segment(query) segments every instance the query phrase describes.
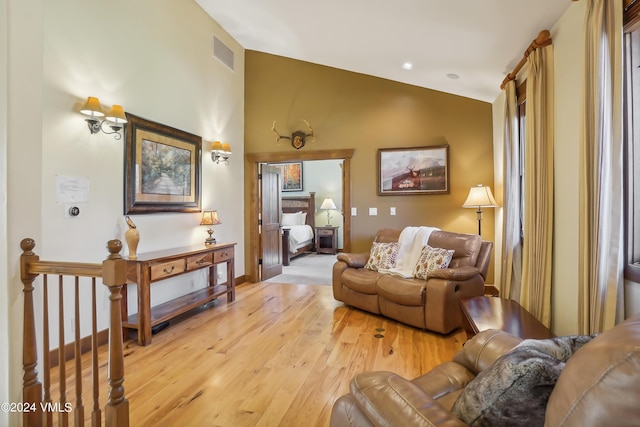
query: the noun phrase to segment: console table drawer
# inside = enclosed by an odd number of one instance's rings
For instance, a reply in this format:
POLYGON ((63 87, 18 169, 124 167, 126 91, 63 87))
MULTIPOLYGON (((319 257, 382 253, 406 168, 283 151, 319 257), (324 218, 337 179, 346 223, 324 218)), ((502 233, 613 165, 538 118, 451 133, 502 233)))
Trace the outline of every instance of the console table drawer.
POLYGON ((187 267, 186 267, 188 271, 197 269, 213 265, 212 254, 208 253, 209 254, 203 254, 191 256, 187 259, 187 267))
POLYGON ((233 258, 234 254, 233 248, 229 249, 221 250, 213 252, 213 261, 214 263, 218 263, 226 261, 233 258))
POLYGON ((185 272, 185 259, 179 259, 177 260, 155 264, 150 265, 150 277, 152 281, 153 281, 165 278, 185 272))

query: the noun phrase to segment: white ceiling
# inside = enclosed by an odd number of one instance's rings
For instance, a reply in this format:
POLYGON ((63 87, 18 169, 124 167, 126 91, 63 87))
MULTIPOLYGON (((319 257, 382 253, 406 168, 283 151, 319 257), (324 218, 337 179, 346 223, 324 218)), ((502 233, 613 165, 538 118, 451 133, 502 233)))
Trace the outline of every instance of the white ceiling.
POLYGON ((572 2, 569 0, 393 0, 195 0, 201 7, 246 49, 268 53, 393 80, 492 103, 500 92, 499 86, 505 75, 513 69, 522 57, 524 51, 541 30, 550 29, 572 2), (404 62, 413 62, 413 69, 409 71, 401 67, 404 62), (459 75, 459 79, 452 79, 446 76, 451 73, 459 75))

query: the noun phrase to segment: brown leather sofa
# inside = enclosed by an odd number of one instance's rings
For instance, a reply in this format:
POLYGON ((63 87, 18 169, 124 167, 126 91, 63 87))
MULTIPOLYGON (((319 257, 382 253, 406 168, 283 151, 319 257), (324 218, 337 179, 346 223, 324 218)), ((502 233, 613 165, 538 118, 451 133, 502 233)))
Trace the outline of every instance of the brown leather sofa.
MULTIPOLYGON (((452 406, 469 382, 478 374, 492 365, 494 361, 517 345, 521 340, 502 331, 488 330, 480 333, 467 342, 451 361, 443 363, 424 375, 411 381, 389 372, 370 372, 357 375, 350 383, 350 393, 339 398, 333 405, 330 427, 357 426, 463 426, 467 425, 451 413, 452 406)), ((608 425, 619 427, 640 425, 640 314, 599 335, 579 349, 567 360, 549 397, 544 412, 544 426, 597 427, 608 425)))
MULTIPOLYGON (((408 279, 381 273, 364 268, 370 253, 340 253, 334 266, 332 281, 334 298, 348 305, 373 313, 382 315, 413 326, 445 334, 461 326, 461 315, 458 303, 459 298, 483 295, 486 276, 493 246, 492 242, 484 241, 480 236, 442 231, 434 231, 429 237, 428 244, 435 248, 453 249, 455 252, 448 268, 431 272, 426 280, 412 278, 408 279)), ((378 231, 374 241, 381 243, 397 242, 401 232, 397 229, 383 229, 378 231)))

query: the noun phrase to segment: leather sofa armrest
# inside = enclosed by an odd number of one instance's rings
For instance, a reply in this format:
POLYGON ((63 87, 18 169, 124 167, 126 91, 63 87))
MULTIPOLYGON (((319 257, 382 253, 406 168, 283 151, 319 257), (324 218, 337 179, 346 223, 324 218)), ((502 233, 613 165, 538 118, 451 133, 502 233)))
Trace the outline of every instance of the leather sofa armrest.
POLYGON ((369 258, 369 253, 346 253, 342 252, 337 255, 337 260, 345 262, 349 267, 354 268, 363 268, 366 264, 369 258))
POLYGON ((477 267, 467 266, 462 267, 454 268, 437 269, 433 271, 428 274, 428 278, 435 278, 444 280, 457 281, 465 281, 470 279, 481 273, 477 267))
POLYGON ((489 367, 501 356, 505 354, 512 349, 522 341, 521 339, 501 330, 493 329, 482 331, 466 342, 461 350, 454 356, 453 361, 462 365, 476 374, 489 367))
POLYGON ((408 425, 415 426, 444 426, 448 427, 465 426, 467 425, 452 414, 414 383, 390 372, 368 372, 357 375, 350 383, 350 390, 356 401, 358 408, 370 421, 373 425, 392 426, 408 425))

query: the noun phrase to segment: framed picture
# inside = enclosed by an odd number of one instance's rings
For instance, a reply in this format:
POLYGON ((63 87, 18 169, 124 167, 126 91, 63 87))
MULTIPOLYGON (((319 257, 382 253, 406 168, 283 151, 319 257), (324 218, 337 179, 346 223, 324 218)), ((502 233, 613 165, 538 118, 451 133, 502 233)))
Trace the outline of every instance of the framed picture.
POLYGON ((446 194, 450 193, 449 182, 449 172, 448 145, 439 145, 411 148, 378 149, 378 195, 402 195, 425 194, 446 194))
POLYGON ((141 118, 131 114, 127 114, 125 153, 125 172, 124 181, 125 191, 124 214, 142 214, 162 212, 201 212, 201 154, 202 140, 199 136, 141 118))
POLYGON ((282 192, 299 191, 303 191, 303 167, 302 162, 289 162, 287 163, 281 163, 269 164, 280 169, 282 180, 282 192))

